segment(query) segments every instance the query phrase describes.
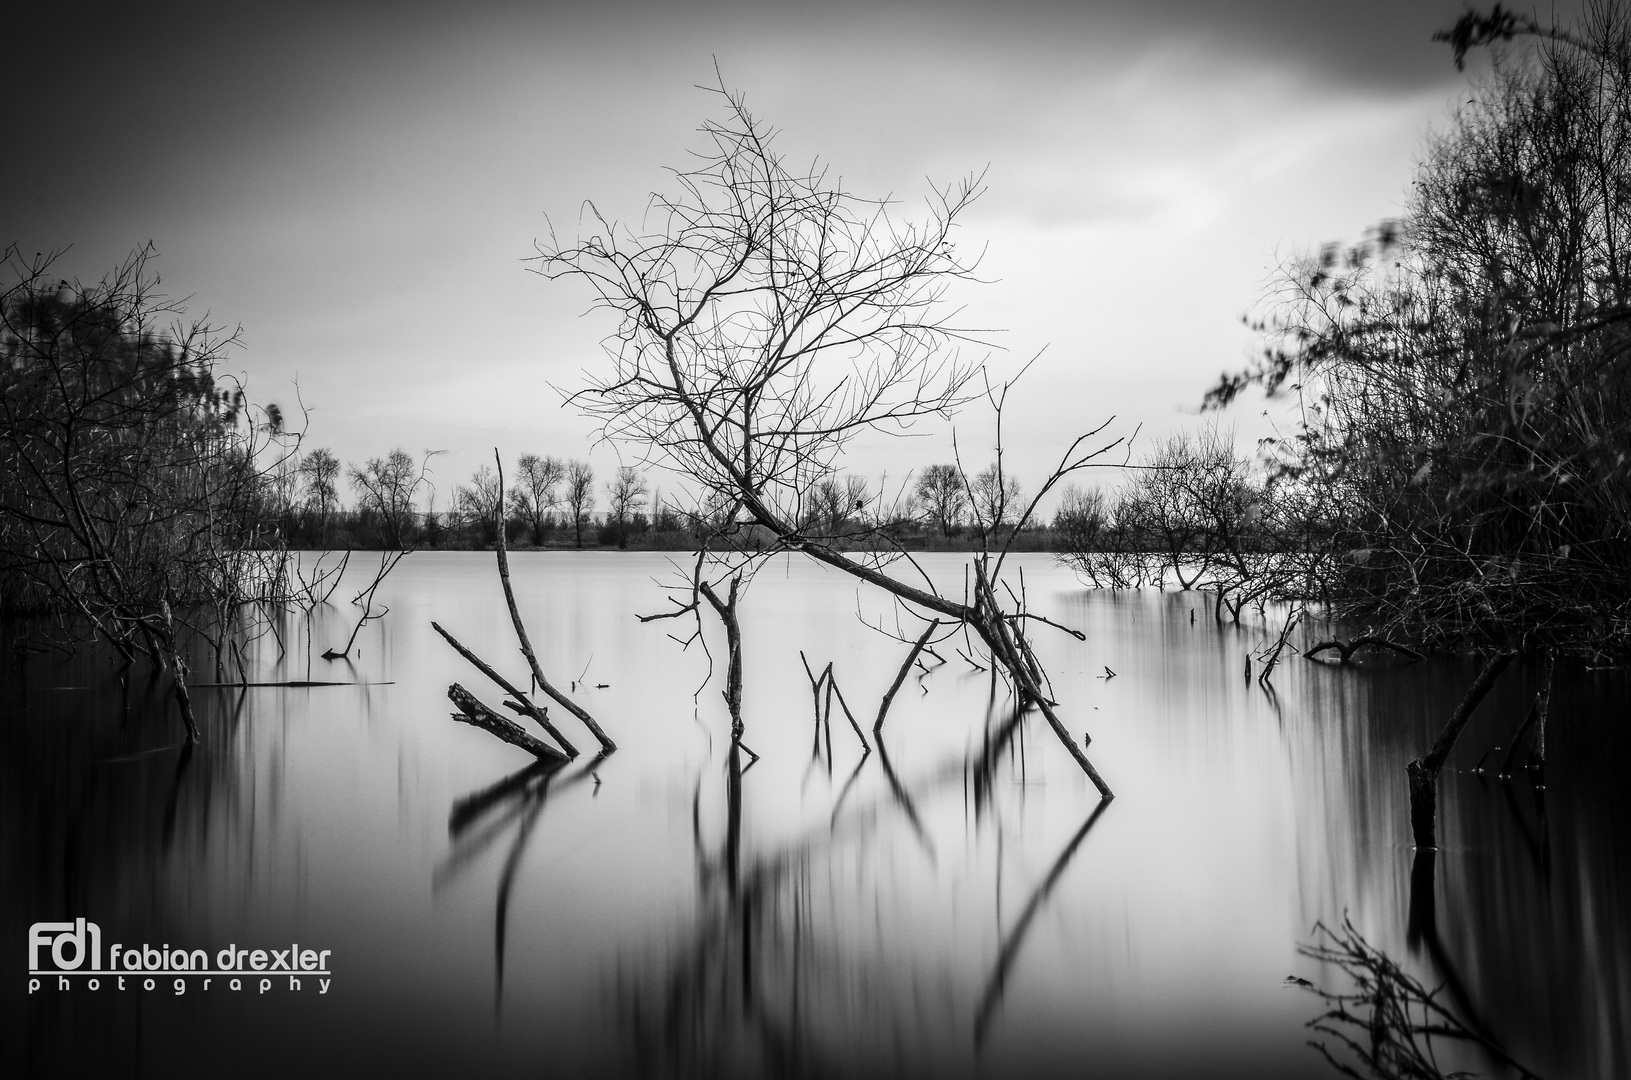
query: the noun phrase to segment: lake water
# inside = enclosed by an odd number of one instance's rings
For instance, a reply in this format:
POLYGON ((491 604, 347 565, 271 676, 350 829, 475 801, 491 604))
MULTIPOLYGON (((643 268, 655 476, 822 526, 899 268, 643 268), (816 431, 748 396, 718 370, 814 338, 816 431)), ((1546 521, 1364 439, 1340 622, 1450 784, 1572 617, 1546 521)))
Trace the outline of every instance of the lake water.
MULTIPOLYGON (((703 620, 716 671, 683 620, 638 623, 636 614, 662 611, 673 567, 662 553, 516 553, 513 579, 542 665, 607 727, 623 749, 592 761, 593 739, 558 707, 552 714, 585 755, 552 776, 521 775, 529 756, 449 717, 448 684, 457 680, 495 708, 503 696, 430 629, 433 618, 519 683, 527 683, 490 553, 415 553, 380 590, 390 615, 363 628, 354 660, 307 665, 307 623, 291 617, 249 651, 251 678, 353 680, 377 685, 195 691, 205 741, 183 756, 164 689, 138 668, 126 683, 105 658, 15 654, 5 669, 0 757, 5 927, 12 959, 2 1055, 30 1075, 798 1075, 1334 1077, 1306 1040, 1322 1001, 1286 976, 1344 989, 1340 974, 1298 954, 1317 922, 1353 927, 1544 1077, 1631 1076, 1631 737, 1627 675, 1560 662, 1548 729, 1546 790, 1470 771, 1481 754, 1507 742, 1534 689, 1535 669, 1515 666, 1466 731, 1441 782, 1440 853, 1413 869, 1403 764, 1423 751, 1476 672, 1474 659, 1372 660, 1344 667, 1288 658, 1265 691, 1242 668, 1275 632, 1258 622, 1218 629, 1194 595, 1091 592, 1043 555, 1018 558, 1031 609, 1086 632, 1085 643, 1041 626, 1032 630, 1066 721, 1118 796, 1105 805, 1039 715, 1014 720, 1010 701, 946 642, 943 665, 909 680, 893 703, 881 746, 866 754, 835 703, 829 729, 818 729, 800 651, 818 671, 831 660, 842 695, 867 730, 908 648, 863 624, 896 619, 879 594, 800 558, 770 561, 743 594, 747 769, 733 773, 718 621, 703 620), (29 924, 84 916, 111 942, 193 949, 331 949, 327 992, 311 977, 185 984, 25 989, 29 924)), ((309 624, 312 652, 342 646, 356 616, 345 590, 309 624)), ((960 581, 964 557, 932 554, 923 564, 940 581, 960 581)), ((1501 1076, 1487 1056, 1447 1053, 1446 1062, 1501 1076)))

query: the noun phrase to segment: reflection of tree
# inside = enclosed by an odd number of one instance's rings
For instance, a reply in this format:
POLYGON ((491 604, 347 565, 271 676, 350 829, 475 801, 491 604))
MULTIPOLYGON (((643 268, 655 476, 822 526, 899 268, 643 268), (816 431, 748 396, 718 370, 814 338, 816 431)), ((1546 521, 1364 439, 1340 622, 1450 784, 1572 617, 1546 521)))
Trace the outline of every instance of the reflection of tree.
POLYGON ((975 1029, 976 1045, 982 1043, 1001 999, 1011 970, 1037 915, 1071 863, 1081 845, 1108 805, 1108 801, 1101 800, 1052 864, 1049 872, 1033 891, 1018 920, 1003 939, 996 963, 988 980, 976 1018, 975 1029))
MULTIPOLYGON (((756 851, 744 839, 743 761, 738 742, 731 742, 725 764, 725 825, 716 849, 711 847, 700 824, 700 780, 693 815, 699 895, 696 920, 656 973, 624 972, 616 989, 639 1073, 691 1075, 832 1075, 861 1060, 887 1073, 890 1059, 902 1068, 915 1037, 935 1040, 943 1049, 948 1032, 968 1031, 974 1017, 962 1011, 954 985, 927 990, 878 950, 855 947, 865 929, 824 905, 820 880, 841 881, 849 871, 853 842, 884 844, 913 835, 932 862, 934 850, 919 810, 924 801, 962 788, 981 805, 991 797, 990 778, 1001 761, 1015 753, 1021 716, 1016 712, 993 718, 993 733, 972 756, 957 755, 908 780, 898 776, 881 744, 876 755, 863 755, 860 770, 876 759, 886 780, 870 797, 841 799, 830 817, 783 842, 756 851), (941 1002, 950 1014, 929 1020, 929 1002, 941 1002), (914 981, 909 993, 897 984, 903 977, 914 981)), ((1003 941, 978 1012, 979 1031, 986 1030, 1028 931, 1109 800, 1103 800, 1066 846, 1003 941)), ((887 907, 899 894, 859 897, 863 909, 883 904, 875 926, 887 942, 887 907)), ((979 941, 968 941, 959 949, 978 949, 979 941)))
POLYGON ((454 846, 435 873, 434 882, 438 886, 460 873, 515 825, 515 834, 499 877, 495 916, 495 1009, 502 998, 509 907, 517 871, 551 791, 558 795, 591 777, 605 755, 597 755, 561 781, 554 783, 565 763, 540 760, 484 789, 457 800, 449 814, 449 832, 454 846), (488 818, 487 824, 478 829, 479 823, 488 818))

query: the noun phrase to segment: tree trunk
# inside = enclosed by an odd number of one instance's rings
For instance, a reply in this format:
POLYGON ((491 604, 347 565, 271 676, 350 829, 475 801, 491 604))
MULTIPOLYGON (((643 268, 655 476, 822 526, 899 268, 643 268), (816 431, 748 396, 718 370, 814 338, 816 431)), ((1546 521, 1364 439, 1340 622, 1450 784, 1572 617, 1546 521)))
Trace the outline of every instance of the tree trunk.
POLYGON ((1436 848, 1436 780, 1458 737, 1476 708, 1514 658, 1514 653, 1508 651, 1495 654, 1487 662, 1424 758, 1413 760, 1407 764, 1413 837, 1419 848, 1436 848))

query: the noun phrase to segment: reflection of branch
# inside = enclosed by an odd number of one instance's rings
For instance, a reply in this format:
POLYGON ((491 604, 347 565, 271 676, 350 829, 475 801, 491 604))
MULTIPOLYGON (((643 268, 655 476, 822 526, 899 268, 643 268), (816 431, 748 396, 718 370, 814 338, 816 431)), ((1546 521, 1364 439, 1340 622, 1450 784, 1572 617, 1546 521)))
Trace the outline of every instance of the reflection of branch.
POLYGON ((455 838, 477 821, 490 809, 512 795, 525 789, 560 766, 543 761, 536 761, 484 789, 474 792, 455 801, 450 811, 448 823, 449 832, 455 838))
POLYGON ((502 998, 505 948, 507 932, 507 916, 510 897, 517 871, 531 833, 543 809, 548 794, 549 776, 545 778, 533 794, 529 792, 523 820, 499 878, 495 916, 495 1010, 500 1006, 502 998))
POLYGON ((1035 917, 1073 859, 1082 842, 1112 800, 1101 798, 1093 811, 1057 858, 1047 875, 1033 892, 1018 920, 1005 938, 999 950, 997 962, 987 983, 976 1018, 975 1029, 976 1048, 982 1043, 1006 983, 1010 971, 1035 917))
MULTIPOLYGON (((1333 1040, 1366 1067, 1374 1077, 1431 1080, 1447 1077, 1439 1066, 1433 1042, 1434 1038, 1476 1045, 1515 1070, 1525 1080, 1538 1080, 1535 1074, 1512 1059, 1499 1045, 1466 1025, 1438 1001, 1443 987, 1431 990, 1403 971, 1391 958, 1368 943, 1345 916, 1340 932, 1316 923, 1314 943, 1298 946, 1301 954, 1340 968, 1354 985, 1347 993, 1334 992, 1294 976, 1286 981, 1315 993, 1330 1007, 1307 1025, 1312 1031, 1333 1040)), ((1342 1074, 1360 1079, 1362 1074, 1338 1056, 1324 1040, 1309 1042, 1342 1074)))
POLYGON ((911 796, 901 784, 892 767, 884 742, 880 738, 877 749, 884 771, 893 796, 905 813, 916 835, 923 846, 932 863, 936 861, 936 851, 922 824, 911 796))
POLYGON ((529 806, 531 797, 544 782, 551 782, 557 795, 591 776, 605 755, 599 755, 556 784, 552 781, 562 766, 544 762, 542 768, 532 766, 487 788, 456 801, 450 813, 449 828, 454 847, 433 872, 433 889, 439 889, 487 850, 529 806), (500 805, 504 810, 480 830, 471 831, 478 820, 500 805))

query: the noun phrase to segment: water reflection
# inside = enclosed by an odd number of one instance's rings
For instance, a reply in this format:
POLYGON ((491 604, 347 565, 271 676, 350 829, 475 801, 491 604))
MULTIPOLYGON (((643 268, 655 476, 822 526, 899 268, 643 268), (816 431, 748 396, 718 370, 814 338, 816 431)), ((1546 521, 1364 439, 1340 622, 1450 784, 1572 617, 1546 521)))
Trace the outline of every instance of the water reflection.
MULTIPOLYGON (((1545 789, 1470 771, 1481 753, 1500 761, 1538 673, 1512 671, 1473 721, 1442 779, 1439 854, 1412 860, 1402 765, 1424 747, 1471 680, 1473 662, 1372 659, 1340 669, 1291 658, 1266 686, 1240 678, 1244 660, 1279 631, 1279 620, 1218 629, 1182 594, 1089 593, 1038 557, 1024 564, 1033 608, 1087 636, 1038 635, 1037 645, 1075 738, 1086 736, 1120 797, 1107 808, 1044 723, 1016 713, 992 678, 951 652, 916 669, 894 700, 882 738, 865 746, 805 671, 833 665, 845 706, 866 717, 893 682, 908 648, 864 629, 890 612, 820 568, 789 561, 762 572, 742 601, 747 755, 729 736, 729 720, 703 659, 633 619, 653 607, 661 557, 594 553, 513 556, 516 589, 545 670, 573 680, 624 749, 553 771, 447 717, 446 685, 479 677, 429 629, 433 618, 514 679, 523 676, 490 556, 417 554, 388 583, 391 617, 365 628, 349 661, 313 657, 349 634, 355 615, 339 606, 279 625, 246 658, 255 680, 352 681, 371 685, 199 690, 206 740, 184 754, 162 685, 91 656, 27 655, 5 666, 0 754, 5 930, 15 944, 32 921, 88 915, 113 939, 206 947, 297 940, 335 949, 333 994, 24 994, 16 977, 0 1053, 36 1072, 217 1074, 225 1061, 251 1072, 469 1068, 566 1073, 1327 1076, 1327 1066, 1303 1045, 1311 1001, 1280 987, 1285 974, 1320 975, 1296 950, 1316 921, 1354 926, 1427 986, 1454 983, 1455 1009, 1547 1077, 1631 1073, 1631 947, 1623 912, 1631 886, 1631 805, 1617 772, 1631 758, 1624 675, 1558 668, 1545 789)), ((960 559, 926 557, 929 572, 958 581, 960 559)))

